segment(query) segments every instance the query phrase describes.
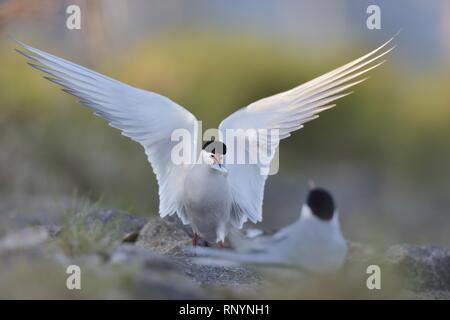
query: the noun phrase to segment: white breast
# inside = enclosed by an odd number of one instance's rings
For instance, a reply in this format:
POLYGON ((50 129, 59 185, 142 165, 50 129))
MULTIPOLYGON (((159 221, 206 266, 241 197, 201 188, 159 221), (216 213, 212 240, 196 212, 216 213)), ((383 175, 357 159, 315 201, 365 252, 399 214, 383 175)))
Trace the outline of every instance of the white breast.
POLYGON ((340 268, 344 261, 347 251, 347 244, 341 232, 337 215, 330 221, 323 221, 311 216, 305 219, 301 219, 292 225, 291 225, 284 241, 277 243, 277 248, 272 249, 274 253, 281 255, 295 265, 315 273, 325 273, 334 271, 340 268))
POLYGON ((227 177, 218 171, 213 169, 209 165, 199 164, 192 168, 186 177, 184 185, 184 194, 183 198, 185 213, 193 229, 203 238, 208 241, 223 241, 225 236, 228 223, 230 217, 231 201, 231 197, 227 177))

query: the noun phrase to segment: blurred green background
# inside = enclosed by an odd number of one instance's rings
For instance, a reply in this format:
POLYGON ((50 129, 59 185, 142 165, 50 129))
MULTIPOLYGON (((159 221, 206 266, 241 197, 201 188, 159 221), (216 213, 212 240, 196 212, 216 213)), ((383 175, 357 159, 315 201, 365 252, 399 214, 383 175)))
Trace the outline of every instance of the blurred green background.
POLYGON ((47 219, 46 212, 54 203, 69 202, 76 198, 102 199, 103 205, 128 210, 135 214, 156 215, 158 204, 156 180, 140 146, 124 137, 52 84, 41 79, 41 75, 26 65, 24 59, 13 51, 14 43, 6 36, 11 35, 31 45, 86 66, 129 84, 163 94, 192 111, 203 123, 203 129, 214 128, 230 113, 256 100, 291 88, 348 62, 375 48, 402 29, 396 40, 397 48, 388 57, 388 62, 371 73, 369 80, 356 88, 355 93, 338 102, 338 107, 325 113, 280 145, 280 172, 267 181, 263 228, 275 228, 285 225, 297 217, 310 179, 332 191, 339 206, 345 235, 352 240, 382 243, 410 242, 450 244, 450 124, 450 3, 446 1, 366 1, 354 0, 326 1, 171 1, 12 1, 2 0, 0 7, 0 215, 29 211, 30 221, 47 219), (67 30, 65 8, 70 4, 79 4, 82 11, 82 30, 67 30), (382 30, 366 29, 366 9, 369 4, 378 4, 382 11, 382 30))

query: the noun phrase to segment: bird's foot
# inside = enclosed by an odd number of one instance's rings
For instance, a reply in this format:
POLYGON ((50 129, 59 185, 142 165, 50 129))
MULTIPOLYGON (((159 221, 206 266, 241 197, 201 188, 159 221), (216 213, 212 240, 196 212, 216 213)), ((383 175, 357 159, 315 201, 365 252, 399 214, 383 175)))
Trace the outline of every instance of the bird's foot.
POLYGON ((192 240, 192 244, 194 247, 198 245, 197 244, 199 238, 198 234, 194 232, 194 234, 192 240))
POLYGON ((218 244, 218 248, 223 249, 224 249, 224 242, 223 241, 219 241, 218 244))

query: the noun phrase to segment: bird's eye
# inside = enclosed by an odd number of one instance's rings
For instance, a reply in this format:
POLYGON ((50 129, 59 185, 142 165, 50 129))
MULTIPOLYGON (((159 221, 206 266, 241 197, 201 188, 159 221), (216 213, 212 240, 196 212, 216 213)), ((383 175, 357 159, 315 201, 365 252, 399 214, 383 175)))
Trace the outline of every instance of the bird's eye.
POLYGON ((210 157, 213 158, 215 156, 211 154, 210 157))

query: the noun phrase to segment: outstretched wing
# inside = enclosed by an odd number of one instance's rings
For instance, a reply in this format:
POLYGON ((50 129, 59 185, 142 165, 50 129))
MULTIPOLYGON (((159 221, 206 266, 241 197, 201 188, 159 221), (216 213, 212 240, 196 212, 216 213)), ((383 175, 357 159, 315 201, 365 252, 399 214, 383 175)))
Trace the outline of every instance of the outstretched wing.
POLYGON ((183 188, 182 179, 186 170, 185 164, 174 164, 171 160, 171 150, 177 142, 171 140, 171 134, 176 129, 187 129, 191 134, 191 150, 195 150, 196 132, 196 119, 191 113, 168 98, 155 93, 133 87, 63 59, 34 48, 23 43, 18 42, 27 52, 16 50, 32 61, 30 65, 39 70, 48 74, 45 78, 63 87, 63 91, 80 98, 80 102, 94 110, 95 114, 107 120, 111 126, 120 129, 124 135, 141 144, 144 148, 158 181, 160 201, 159 212, 162 217, 176 212, 181 216, 180 205, 180 194, 183 188))
POLYGON ((264 187, 268 172, 267 164, 270 164, 280 140, 290 136, 292 132, 302 128, 305 123, 317 118, 319 113, 335 106, 334 101, 351 93, 348 89, 366 80, 362 75, 385 62, 379 60, 392 50, 388 45, 394 39, 392 38, 375 50, 347 64, 295 88, 279 94, 259 100, 232 114, 221 122, 219 128, 228 150, 239 146, 238 139, 244 140, 245 144, 241 143, 242 148, 228 153, 225 162, 229 173, 228 177, 230 182, 233 201, 233 207, 232 217, 235 226, 240 227, 248 218, 253 222, 262 221, 262 208, 264 187), (238 151, 247 158, 247 164, 238 164, 238 151), (255 150, 259 153, 255 161, 249 163, 248 159, 255 150), (227 129, 231 129, 236 134, 227 134, 227 129))

